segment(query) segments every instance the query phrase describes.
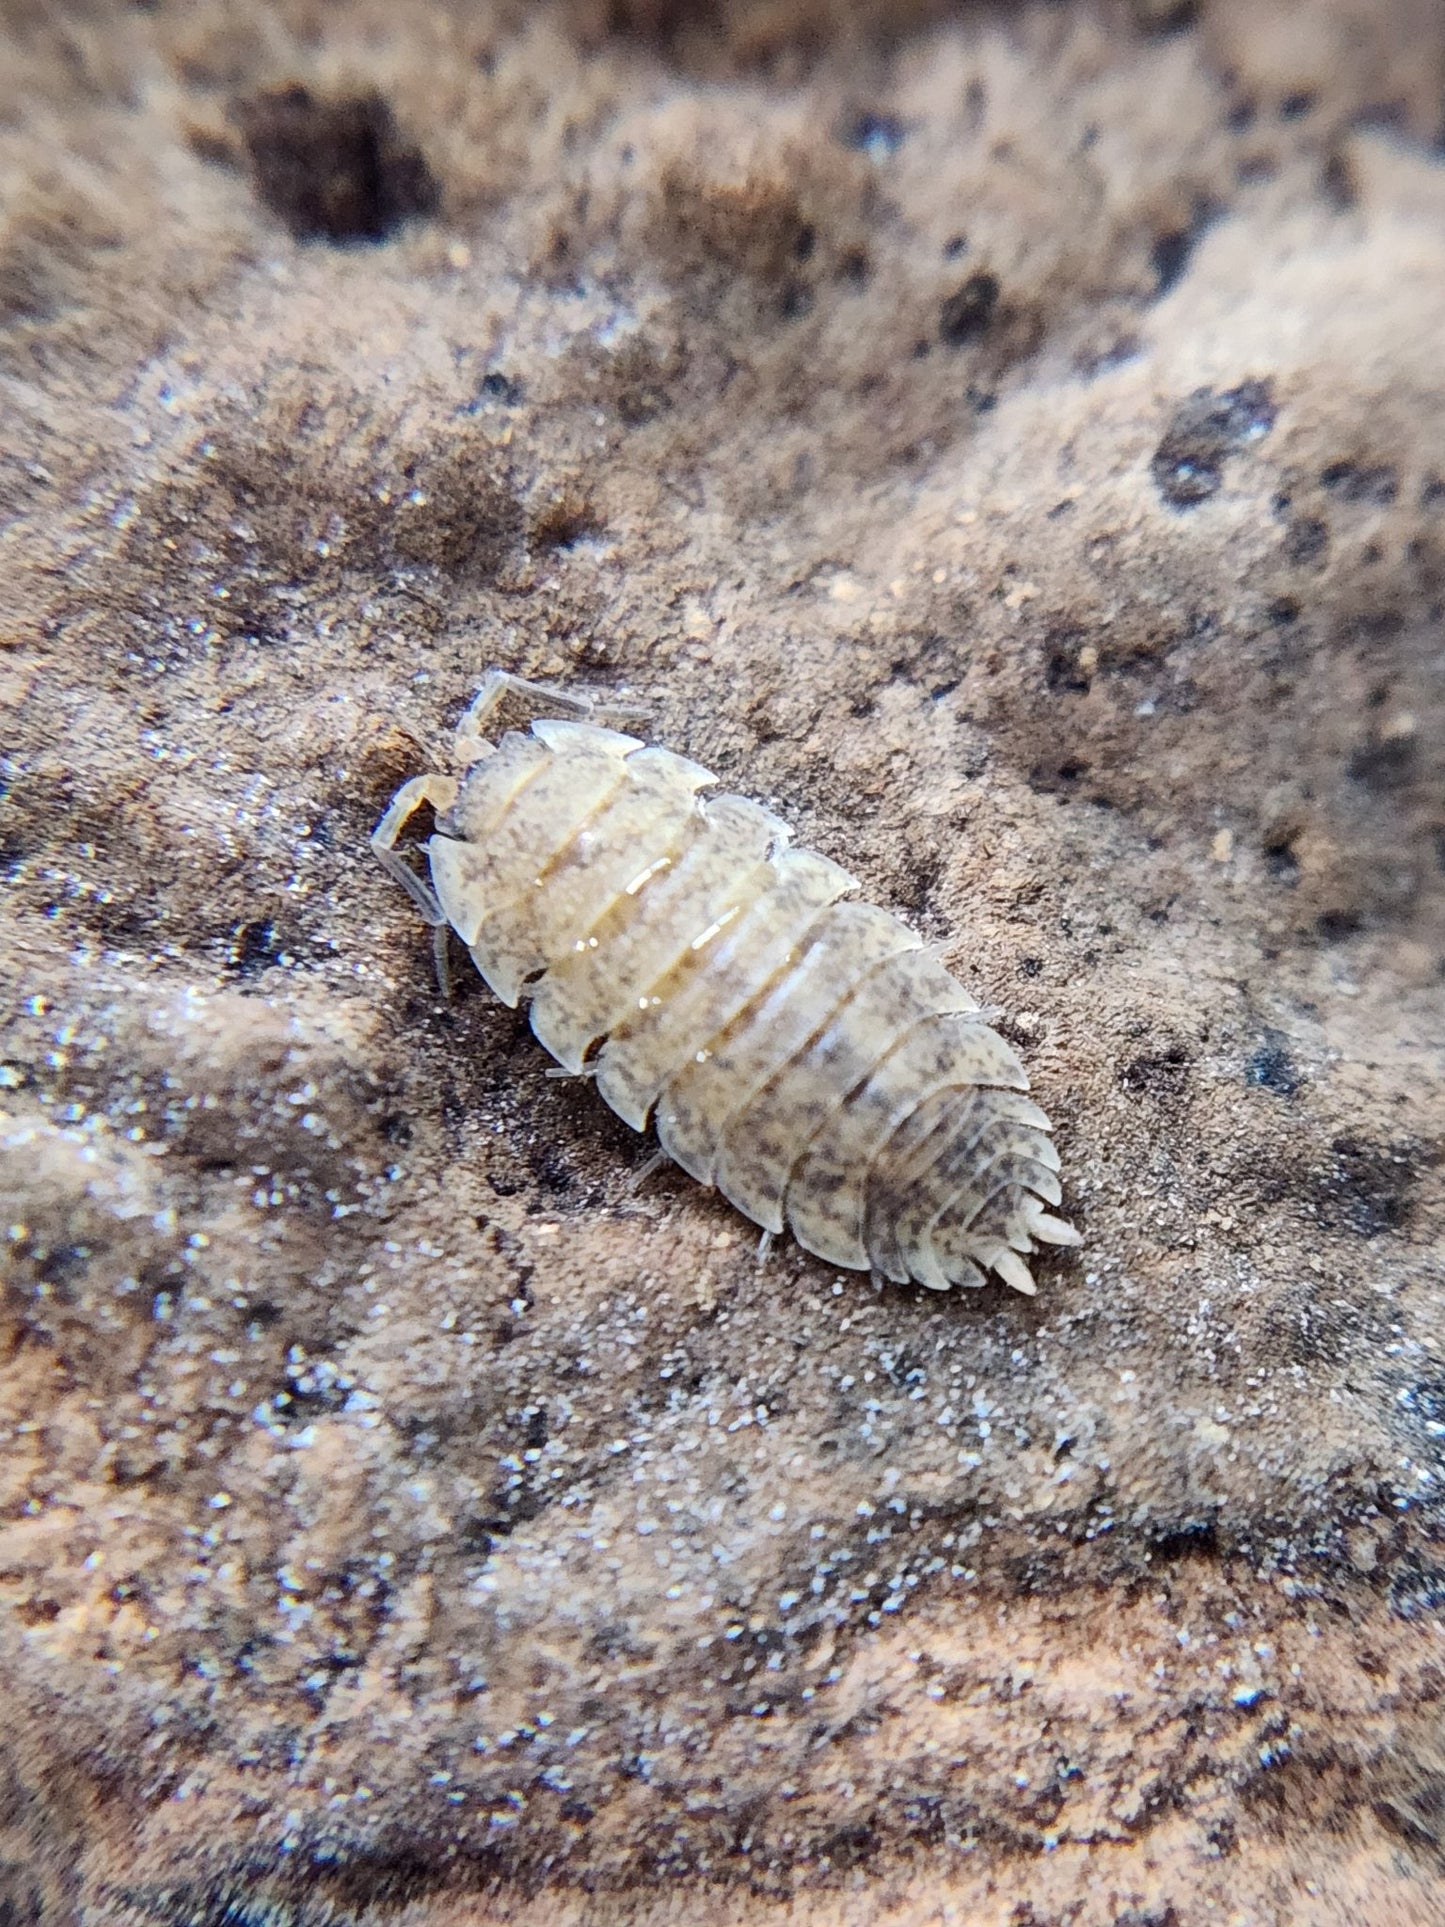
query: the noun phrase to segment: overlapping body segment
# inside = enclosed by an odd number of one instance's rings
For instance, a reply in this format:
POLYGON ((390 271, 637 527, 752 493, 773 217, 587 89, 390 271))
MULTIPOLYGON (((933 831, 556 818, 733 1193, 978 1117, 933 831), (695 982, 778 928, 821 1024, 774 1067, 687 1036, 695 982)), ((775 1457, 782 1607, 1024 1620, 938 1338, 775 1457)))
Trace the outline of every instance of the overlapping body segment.
POLYGON ((1034 1290, 1024 1255, 1037 1243, 1078 1243, 1076 1232, 1046 1209, 1059 1201, 1058 1158, 1019 1061, 963 988, 895 917, 871 905, 845 900, 853 879, 826 858, 788 848, 786 827, 766 809, 741 797, 703 795, 714 779, 690 760, 589 722, 543 719, 491 746, 477 729, 511 679, 493 671, 467 720, 474 759, 464 778, 418 777, 402 789, 372 842, 432 921, 457 930, 487 984, 510 1005, 529 995, 532 1030, 565 1070, 595 1075, 600 1095, 635 1129, 655 1121, 661 1148, 697 1180, 716 1187, 768 1233, 791 1229, 802 1245, 833 1264, 937 1288, 982 1282, 989 1269, 1019 1290, 1034 1290), (438 808, 427 888, 394 851, 401 825, 423 799, 438 808))

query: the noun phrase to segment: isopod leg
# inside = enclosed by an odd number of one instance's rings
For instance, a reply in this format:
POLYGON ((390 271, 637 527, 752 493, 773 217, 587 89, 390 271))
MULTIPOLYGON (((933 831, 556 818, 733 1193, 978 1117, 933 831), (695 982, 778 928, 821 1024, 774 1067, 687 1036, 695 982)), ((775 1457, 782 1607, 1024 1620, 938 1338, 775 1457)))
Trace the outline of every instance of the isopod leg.
POLYGON ((372 850, 383 867, 406 891, 425 920, 434 927, 444 925, 446 920, 434 891, 396 851, 395 845, 405 825, 416 811, 428 802, 439 815, 455 802, 457 785, 454 779, 435 773, 427 773, 411 779, 402 785, 373 831, 370 839, 372 850))
POLYGON ((636 1193, 660 1170, 672 1162, 665 1150, 657 1149, 632 1173, 627 1186, 629 1191, 636 1193))
POLYGON ((450 964, 450 947, 451 927, 443 917, 433 928, 433 955, 434 969, 439 991, 444 1002, 451 1002, 453 994, 453 981, 450 964))
POLYGON ((484 750, 487 724, 503 700, 511 696, 538 717, 559 711, 588 718, 607 717, 617 720, 642 717, 646 712, 640 705, 600 700, 589 694, 577 694, 544 683, 535 683, 495 666, 487 670, 474 698, 457 727, 458 758, 464 763, 475 760, 484 750))

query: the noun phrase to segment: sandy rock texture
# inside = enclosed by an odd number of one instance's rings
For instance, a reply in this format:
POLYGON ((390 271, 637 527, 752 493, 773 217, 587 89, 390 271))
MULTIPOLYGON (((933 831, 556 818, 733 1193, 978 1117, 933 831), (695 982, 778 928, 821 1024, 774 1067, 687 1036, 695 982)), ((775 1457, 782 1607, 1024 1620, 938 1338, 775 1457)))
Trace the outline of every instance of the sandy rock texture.
POLYGON ((1428 0, 1163 0, 983 9, 792 0, 576 0, 576 4, 6 0, 0 68, 0 649, 7 915, 1 940, 0 1919, 53 1927, 328 1927, 671 1922, 1113 1927, 1445 1921, 1445 1211, 1445 157, 1445 16, 1428 0), (1020 1051, 1057 1130, 1083 1251, 1044 1261, 1038 1299, 874 1288, 783 1247, 760 1272, 747 1224, 679 1176, 632 1183, 649 1152, 472 980, 442 1003, 423 927, 364 847, 390 791, 434 758, 491 662, 647 705, 650 732, 778 809, 944 951, 1020 1051))

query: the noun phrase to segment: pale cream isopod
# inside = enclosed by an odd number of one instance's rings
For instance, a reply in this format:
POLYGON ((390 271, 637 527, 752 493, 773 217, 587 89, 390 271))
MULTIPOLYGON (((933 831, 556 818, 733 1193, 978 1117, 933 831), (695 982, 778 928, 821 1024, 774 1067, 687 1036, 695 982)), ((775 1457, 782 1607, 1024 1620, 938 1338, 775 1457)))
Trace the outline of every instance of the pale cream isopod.
POLYGON ((428 772, 403 784, 372 835, 373 849, 443 938, 454 929, 492 990, 511 1007, 528 996, 532 1031, 565 1071, 593 1076, 606 1103, 637 1131, 654 1124, 662 1151, 702 1184, 714 1186, 769 1236, 789 1228, 802 1246, 832 1264, 936 1288, 982 1284, 989 1269, 1022 1293, 1036 1289, 1024 1256, 1041 1243, 1078 1244, 1078 1232, 1047 1209, 1060 1201, 1057 1154, 1020 1062, 966 991, 897 917, 848 897, 856 882, 829 858, 789 847, 787 827, 764 807, 735 795, 701 796, 715 778, 688 759, 586 719, 589 704, 492 669, 458 730, 459 778, 428 772), (481 732, 508 691, 574 718, 542 717, 490 744, 481 732), (406 821, 425 802, 436 812, 425 882, 394 847, 406 821))

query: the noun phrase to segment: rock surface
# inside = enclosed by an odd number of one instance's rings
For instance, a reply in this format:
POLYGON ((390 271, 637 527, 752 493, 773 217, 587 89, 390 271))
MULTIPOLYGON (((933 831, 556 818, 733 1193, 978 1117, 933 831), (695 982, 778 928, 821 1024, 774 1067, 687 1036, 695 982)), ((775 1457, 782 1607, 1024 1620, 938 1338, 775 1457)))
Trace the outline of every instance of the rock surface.
POLYGON ((0 662, 9 912, 0 960, 6 1261, 0 1396, 0 1917, 132 1927, 709 1921, 1067 1923, 1445 1922, 1445 1356, 1445 620, 1445 19, 1427 0, 966 9, 773 0, 61 7, 9 0, 0 90, 0 662), (1083 1252, 1046 1262, 1038 1300, 875 1289, 785 1248, 759 1271, 748 1226, 679 1177, 631 1183, 649 1152, 472 980, 441 1002, 423 929, 363 845, 394 785, 428 762, 488 663, 645 703, 652 733, 778 809, 921 930, 1002 1019, 1057 1127, 1083 1252))

